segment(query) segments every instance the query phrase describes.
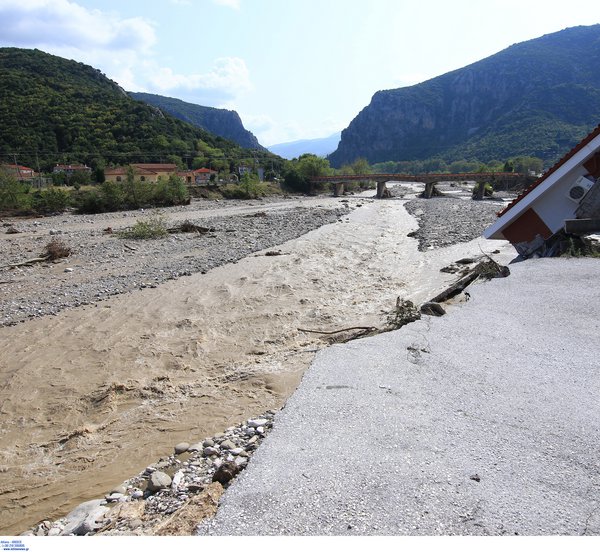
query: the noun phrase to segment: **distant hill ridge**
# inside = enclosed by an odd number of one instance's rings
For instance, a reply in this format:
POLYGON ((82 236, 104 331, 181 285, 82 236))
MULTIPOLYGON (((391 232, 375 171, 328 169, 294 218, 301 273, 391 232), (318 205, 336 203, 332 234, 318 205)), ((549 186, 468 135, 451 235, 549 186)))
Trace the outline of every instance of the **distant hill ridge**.
POLYGON ((521 155, 533 155, 551 162, 576 143, 600 122, 600 25, 573 27, 514 45, 481 61, 413 86, 377 92, 368 106, 363 109, 342 133, 339 148, 328 158, 335 167, 364 156, 369 162, 398 161, 432 158, 438 156, 448 161, 466 158, 487 161, 521 155))
POLYGON ((300 140, 272 145, 267 147, 271 152, 287 159, 291 159, 296 158, 303 154, 308 153, 324 157, 335 151, 339 142, 341 133, 337 132, 327 137, 323 138, 300 140))
POLYGON ((174 98, 153 94, 138 92, 128 92, 131 97, 157 107, 175 117, 181 120, 208 131, 216 135, 230 140, 245 148, 256 149, 265 149, 259 143, 257 138, 249 131, 245 129, 239 115, 236 111, 203 106, 187 102, 174 98))

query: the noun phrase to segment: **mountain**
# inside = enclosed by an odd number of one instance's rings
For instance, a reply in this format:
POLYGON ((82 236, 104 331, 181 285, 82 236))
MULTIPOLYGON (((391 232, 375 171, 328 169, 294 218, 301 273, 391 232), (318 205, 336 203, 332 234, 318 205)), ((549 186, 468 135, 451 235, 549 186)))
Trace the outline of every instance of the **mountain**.
POLYGON ((230 140, 245 148, 254 149, 264 149, 259 143, 256 137, 249 131, 245 129, 239 116, 236 111, 202 106, 177 99, 158 95, 138 92, 129 92, 129 95, 135 99, 154 106, 183 121, 203 129, 213 134, 230 140))
POLYGON ((173 162, 212 166, 218 169, 227 169, 240 163, 257 161, 268 166, 279 164, 282 160, 265 150, 252 151, 164 113, 160 109, 133 99, 118 85, 93 67, 36 50, 12 48, 0 48, 0 162, 14 162, 16 153, 18 163, 47 170, 59 162, 83 162, 95 167, 108 163, 123 164, 131 162, 173 162))
POLYGON ((296 158, 303 154, 308 153, 324 157, 335 151, 339 143, 341 133, 339 132, 325 138, 300 140, 272 145, 268 147, 269 151, 286 159, 291 159, 296 158))
POLYGON ((473 64, 413 86, 377 92, 368 104, 342 133, 339 148, 328 158, 335 167, 363 156, 372 162, 415 160, 440 157, 448 161, 473 158, 483 161, 506 158, 518 155, 532 155, 551 162, 576 143, 600 122, 600 24, 571 28, 512 46, 494 55, 473 64))

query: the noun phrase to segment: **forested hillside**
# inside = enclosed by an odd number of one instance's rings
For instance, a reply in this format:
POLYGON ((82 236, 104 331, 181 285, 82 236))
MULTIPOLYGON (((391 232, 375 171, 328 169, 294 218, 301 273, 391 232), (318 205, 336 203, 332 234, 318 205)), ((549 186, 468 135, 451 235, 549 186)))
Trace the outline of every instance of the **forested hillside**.
POLYGON ((203 106, 160 95, 137 92, 128 92, 131 97, 159 108, 165 112, 183 121, 208 131, 213 134, 230 140, 245 148, 258 149, 263 149, 254 135, 249 131, 245 129, 237 111, 203 106))
POLYGON ((0 162, 13 162, 16 156, 18 163, 45 169, 62 162, 82 162, 95 167, 132 162, 176 162, 184 166, 197 166, 210 165, 216 169, 227 169, 241 163, 261 163, 269 167, 280 162, 279 158, 265 151, 252 151, 171 116, 156 108, 131 98, 125 91, 95 68, 36 50, 12 48, 0 48, 0 162))
POLYGON ((571 28, 512 46, 495 55, 463 68, 410 87, 377 92, 368 106, 364 108, 343 132, 339 148, 329 157, 335 167, 364 156, 370 163, 438 158, 450 162, 460 159, 477 159, 484 162, 522 155, 540 157, 550 164, 582 138, 600 122, 600 25, 571 28))

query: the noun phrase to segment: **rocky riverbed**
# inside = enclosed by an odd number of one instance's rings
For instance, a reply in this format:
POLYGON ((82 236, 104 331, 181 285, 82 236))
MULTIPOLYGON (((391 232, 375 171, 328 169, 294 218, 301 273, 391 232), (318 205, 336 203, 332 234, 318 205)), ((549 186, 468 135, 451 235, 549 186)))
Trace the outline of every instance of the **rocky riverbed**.
POLYGON ((62 215, 31 220, 12 218, 0 221, 0 255, 3 265, 0 269, 0 325, 10 325, 30 318, 56 314, 64 309, 95 303, 112 296, 148 287, 155 287, 166 281, 200 272, 204 273, 218 266, 234 262, 253 253, 291 240, 323 225, 336 221, 349 211, 348 202, 325 206, 312 206, 312 202, 295 199, 288 201, 227 202, 227 210, 241 208, 241 212, 227 216, 214 216, 221 202, 195 200, 191 206, 162 209, 158 212, 139 211, 93 215, 62 215), (169 228, 174 229, 184 221, 199 227, 202 231, 176 232, 163 239, 121 239, 118 233, 142 221, 156 220, 158 218, 169 228), (36 262, 15 267, 31 258, 40 258, 47 243, 57 239, 71 250, 70 256, 54 262, 36 262), (273 207, 292 204, 291 208, 278 209, 273 207))

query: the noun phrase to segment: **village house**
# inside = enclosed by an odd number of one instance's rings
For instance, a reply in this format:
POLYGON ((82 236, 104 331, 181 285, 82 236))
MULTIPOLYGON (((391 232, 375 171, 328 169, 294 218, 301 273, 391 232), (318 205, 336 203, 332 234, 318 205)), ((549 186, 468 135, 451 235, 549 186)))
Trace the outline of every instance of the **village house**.
POLYGON ((11 176, 20 181, 32 181, 37 175, 34 170, 34 169, 16 164, 2 164, 1 169, 7 174, 11 176))
POLYGON ((568 234, 578 234, 600 230, 600 124, 557 163, 499 213, 497 221, 485 230, 483 234, 485 238, 509 240, 521 255, 528 256, 546 246, 551 245, 552 239, 563 231, 568 234))
POLYGON ((207 185, 210 181, 211 175, 217 175, 217 171, 211 169, 205 168, 200 168, 193 171, 194 179, 195 184, 200 185, 207 185))
POLYGON ((53 169, 53 173, 64 173, 69 177, 77 173, 84 173, 91 174, 92 170, 91 168, 85 165, 77 164, 79 165, 73 165, 57 164, 53 169))
MULTIPOLYGON (((176 164, 141 163, 136 163, 129 166, 133 168, 135 178, 141 180, 139 181, 154 183, 158 182, 159 178, 167 179, 172 175, 178 173, 176 164)), ((128 167, 106 168, 104 172, 106 181, 113 182, 121 182, 126 180, 128 167)))

